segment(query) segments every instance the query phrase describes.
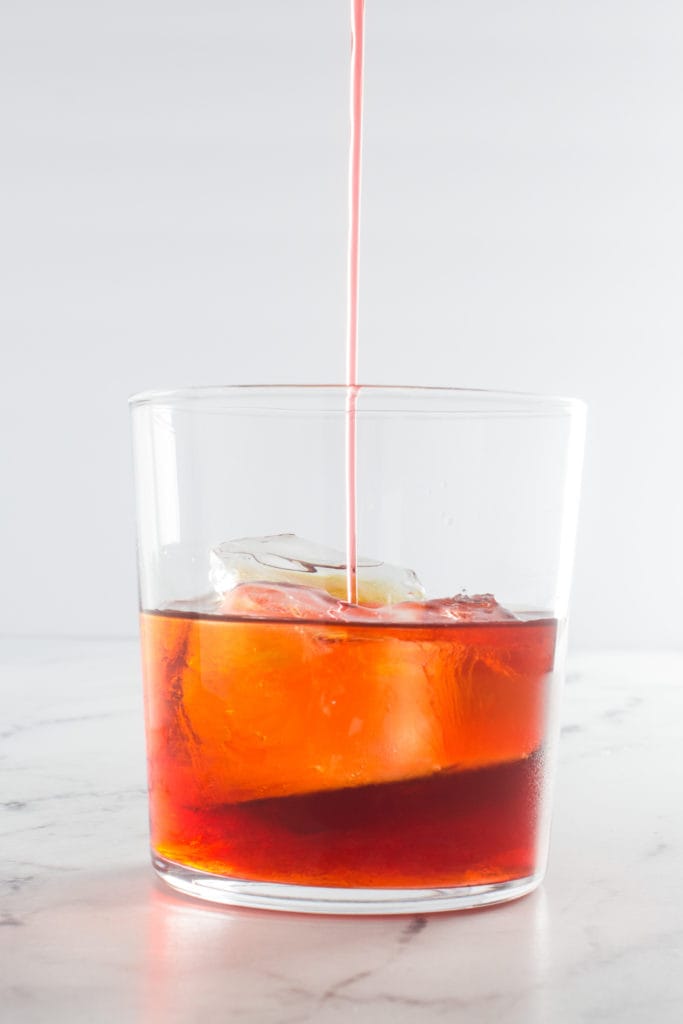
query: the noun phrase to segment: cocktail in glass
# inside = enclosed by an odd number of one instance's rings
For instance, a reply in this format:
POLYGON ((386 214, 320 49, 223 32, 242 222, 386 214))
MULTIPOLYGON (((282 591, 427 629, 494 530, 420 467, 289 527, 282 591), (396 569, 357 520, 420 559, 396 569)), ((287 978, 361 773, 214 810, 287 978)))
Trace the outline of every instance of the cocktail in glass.
POLYGON ((348 389, 343 387, 204 388, 138 396, 133 402, 138 499, 142 642, 148 753, 152 855, 157 870, 175 888, 217 901, 285 909, 364 913, 471 907, 521 896, 539 885, 546 861, 558 696, 563 667, 566 613, 582 444, 583 407, 569 400, 443 389, 363 388, 356 391, 358 561, 345 550, 344 436, 348 425, 348 389), (349 561, 354 560, 355 600, 349 601, 349 561))

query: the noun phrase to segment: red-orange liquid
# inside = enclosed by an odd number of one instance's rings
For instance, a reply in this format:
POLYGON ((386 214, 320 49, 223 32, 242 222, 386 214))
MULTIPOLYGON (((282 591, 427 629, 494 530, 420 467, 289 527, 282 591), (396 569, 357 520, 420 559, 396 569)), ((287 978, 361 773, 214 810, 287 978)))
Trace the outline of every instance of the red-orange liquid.
POLYGON ((242 879, 341 887, 423 887, 482 884, 525 877, 534 873, 543 779, 543 755, 549 675, 553 666, 556 626, 553 620, 411 625, 241 621, 175 613, 143 613, 141 620, 146 697, 152 847, 160 856, 187 866, 242 879))

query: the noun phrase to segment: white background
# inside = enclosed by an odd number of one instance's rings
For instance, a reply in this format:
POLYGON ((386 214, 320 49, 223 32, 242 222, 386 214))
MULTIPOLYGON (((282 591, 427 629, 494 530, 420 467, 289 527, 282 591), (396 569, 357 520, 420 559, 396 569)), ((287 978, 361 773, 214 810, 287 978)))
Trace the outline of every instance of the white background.
MULTIPOLYGON (((348 29, 347 0, 4 0, 0 8, 0 220, 0 338, 4 384, 1 405, 2 628, 6 633, 132 634, 136 627, 133 503, 126 397, 143 388, 205 383, 341 381, 343 375, 348 29)), ((683 647, 683 495, 681 391, 683 316, 683 8, 677 0, 582 0, 575 2, 368 0, 366 137, 362 240, 361 379, 368 383, 417 383, 514 389, 576 395, 590 403, 590 420, 571 637, 574 648, 683 647)))

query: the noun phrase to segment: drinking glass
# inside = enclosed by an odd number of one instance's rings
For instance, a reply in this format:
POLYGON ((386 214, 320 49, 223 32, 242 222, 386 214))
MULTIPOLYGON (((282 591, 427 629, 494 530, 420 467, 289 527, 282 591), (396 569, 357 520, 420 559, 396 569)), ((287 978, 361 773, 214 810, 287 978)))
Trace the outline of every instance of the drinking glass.
POLYGON ((351 395, 344 386, 250 386, 201 388, 142 394, 131 399, 136 477, 140 596, 152 857, 157 872, 175 889, 213 901, 259 907, 329 913, 404 913, 474 907, 522 896, 537 887, 545 870, 583 440, 584 407, 576 400, 447 388, 360 387, 351 395), (357 602, 347 602, 348 418, 355 402, 357 554, 357 602))

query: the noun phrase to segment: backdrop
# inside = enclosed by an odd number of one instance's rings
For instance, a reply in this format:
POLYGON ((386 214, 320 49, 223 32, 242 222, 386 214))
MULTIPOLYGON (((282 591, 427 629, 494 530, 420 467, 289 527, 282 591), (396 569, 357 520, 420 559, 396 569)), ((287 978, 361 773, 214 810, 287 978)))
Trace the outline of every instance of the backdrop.
MULTIPOLYGON (((340 381, 343 375, 349 26, 347 0, 4 0, 0 9, 1 176, 0 337, 3 348, 2 443, 2 629, 8 633, 131 634, 137 628, 133 508, 127 395, 141 389, 203 383, 340 381)), ((366 119, 362 238, 361 379, 369 383, 422 383, 540 391, 581 396, 591 407, 570 643, 576 648, 682 647, 683 485, 681 467, 681 340, 683 324, 683 132, 683 8, 677 0, 518 0, 367 0, 366 119)))

